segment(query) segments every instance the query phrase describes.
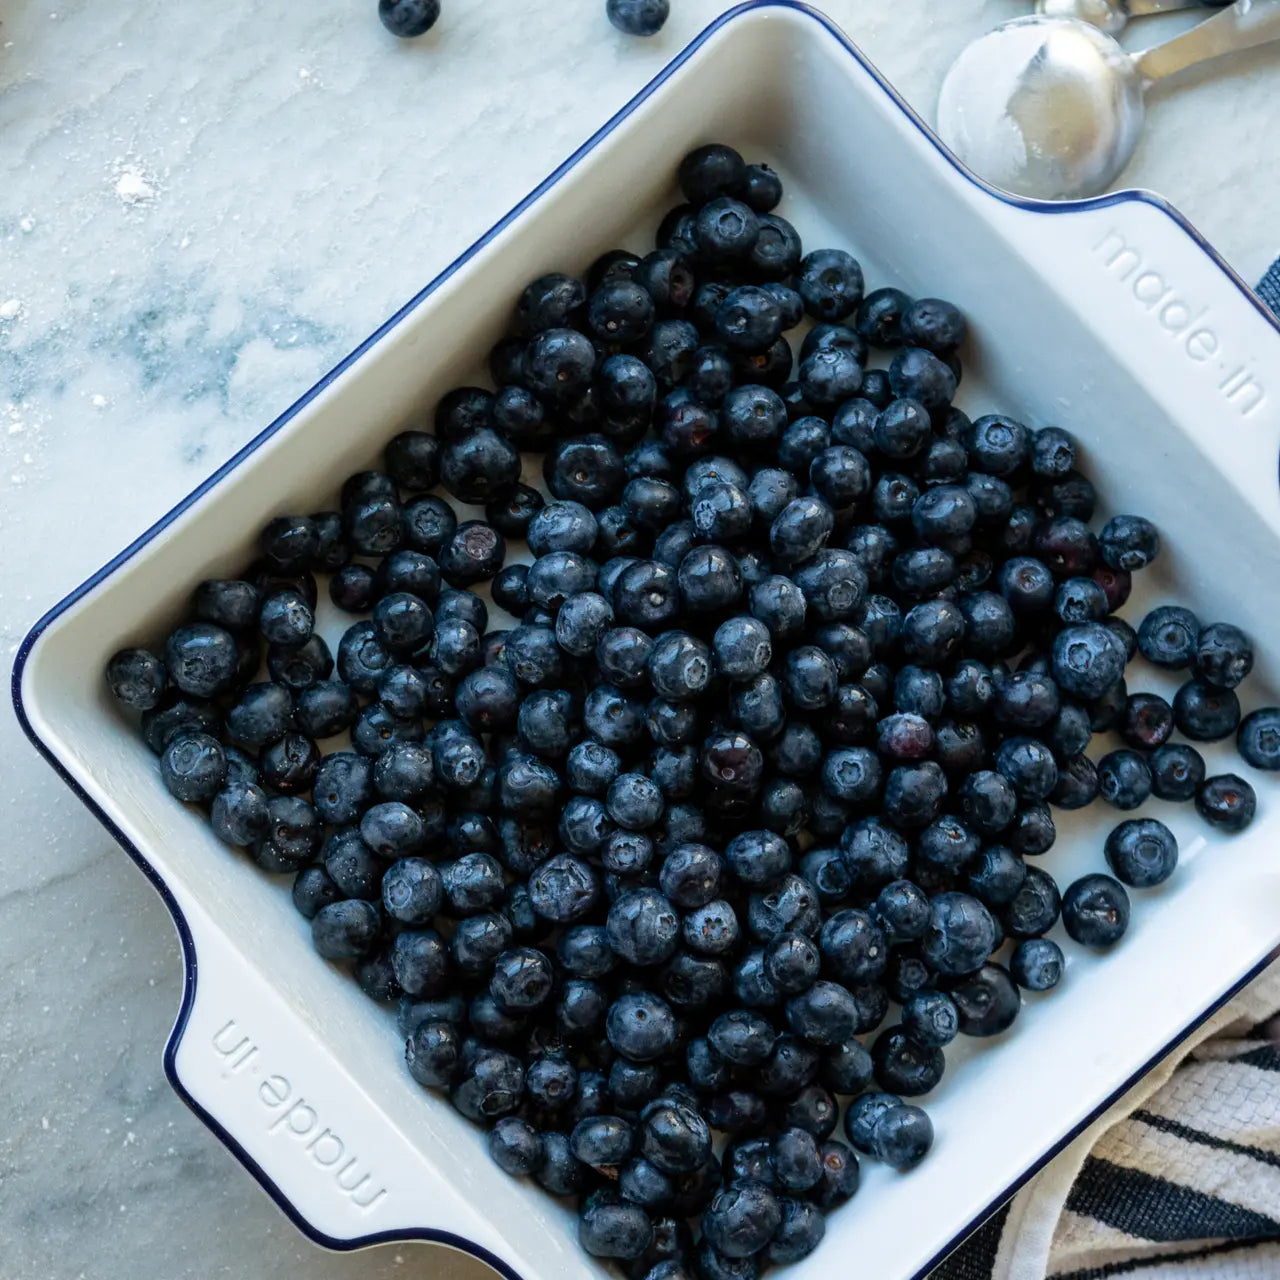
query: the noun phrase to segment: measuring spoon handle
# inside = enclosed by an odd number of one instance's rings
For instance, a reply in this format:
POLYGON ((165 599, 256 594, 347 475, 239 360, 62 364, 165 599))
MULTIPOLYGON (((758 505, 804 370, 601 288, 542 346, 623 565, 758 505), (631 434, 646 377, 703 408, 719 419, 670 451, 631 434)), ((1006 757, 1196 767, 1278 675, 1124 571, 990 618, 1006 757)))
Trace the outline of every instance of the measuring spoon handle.
POLYGON ((1147 81, 1156 81, 1208 60, 1280 40, 1280 0, 1236 0, 1233 4, 1185 33, 1136 55, 1134 61, 1138 71, 1147 81))

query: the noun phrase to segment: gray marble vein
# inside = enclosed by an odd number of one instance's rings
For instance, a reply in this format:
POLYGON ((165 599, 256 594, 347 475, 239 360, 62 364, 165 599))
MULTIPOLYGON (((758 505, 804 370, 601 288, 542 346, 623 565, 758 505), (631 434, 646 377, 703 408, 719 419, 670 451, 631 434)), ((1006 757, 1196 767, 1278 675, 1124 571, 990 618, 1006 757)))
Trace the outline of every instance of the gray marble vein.
MULTIPOLYGON (((31 621, 191 489, 540 180, 726 4, 721 0, 676 0, 669 28, 654 42, 627 42, 605 24, 601 0, 445 0, 446 18, 427 40, 401 46, 381 31, 370 0, 268 5, 239 0, 208 4, 154 0, 6 0, 0 7, 0 608, 0 650, 11 657, 31 621)), ((310 1246, 167 1087, 159 1056, 180 997, 177 941, 158 897, 25 742, 6 704, 0 722, 0 1266, 6 1280, 235 1277, 479 1275, 482 1266, 432 1246, 394 1245, 352 1257, 310 1246)), ((1159 94, 1130 180, 1169 195, 1251 280, 1280 249, 1280 143, 1274 112, 1280 67, 1260 53, 1159 94)), ((926 116, 949 60, 973 35, 1029 7, 1018 0, 833 0, 826 6, 926 116)))

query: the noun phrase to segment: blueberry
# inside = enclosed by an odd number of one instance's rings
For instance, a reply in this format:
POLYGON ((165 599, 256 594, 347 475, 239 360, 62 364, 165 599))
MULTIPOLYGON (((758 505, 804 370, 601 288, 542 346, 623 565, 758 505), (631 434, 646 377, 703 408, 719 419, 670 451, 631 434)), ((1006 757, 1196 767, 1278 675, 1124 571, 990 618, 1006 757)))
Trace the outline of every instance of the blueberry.
POLYGON ((263 636, 269 643, 288 648, 304 645, 313 633, 314 617, 311 608, 297 590, 287 589, 272 594, 263 601, 259 616, 259 628, 263 636))
MULTIPOLYGON (((406 548, 436 557, 450 541, 457 527, 458 521, 453 509, 442 499, 433 495, 426 495, 409 502, 402 511, 403 538, 406 548)), ((352 564, 341 570, 331 583, 331 593, 339 605, 351 612, 359 612, 362 607, 358 593, 363 587, 365 570, 363 566, 352 564), (349 578, 350 586, 343 589, 344 601, 337 600, 337 589, 333 584, 343 578, 349 578)))
POLYGON ((997 415, 991 415, 974 420, 965 440, 972 469, 978 472, 1004 478, 1014 475, 1027 463, 1031 450, 1031 438, 1027 428, 1017 420, 997 415))
POLYGON ((760 888, 776 883, 791 868, 791 851, 782 838, 768 831, 747 831, 734 836, 725 847, 725 861, 737 880, 751 888, 760 888))
POLYGON ((1194 659, 1195 671, 1203 682, 1222 689, 1234 689, 1251 671, 1254 659, 1252 644, 1242 630, 1229 624, 1215 623, 1204 628, 1199 634, 1194 659))
POLYGON ((913 301, 903 292, 895 288, 881 288, 867 294, 858 307, 856 318, 856 330, 865 341, 879 347, 888 348, 901 347, 904 343, 903 320, 913 301))
POLYGON ((844 986, 834 982, 819 980, 788 1001, 786 1009, 788 1024, 795 1033, 811 1044, 826 1047, 842 1044, 861 1029, 859 1011, 856 999, 844 986))
POLYGON ((801 1128, 786 1128, 773 1139, 770 1160, 774 1181, 781 1190, 797 1193, 807 1192, 817 1185, 822 1176, 822 1166, 817 1142, 812 1134, 801 1128))
POLYGON ((943 484, 926 490, 914 504, 912 518, 917 535, 922 542, 935 545, 944 545, 969 533, 977 519, 977 508, 969 492, 961 486, 943 484))
POLYGON ((1017 987, 1007 970, 998 964, 988 963, 977 972, 953 986, 950 993, 959 1013, 961 1034, 982 1038, 998 1035, 1010 1027, 1020 1012, 1021 1002, 1017 987))
POLYGON ((909 521, 914 504, 919 495, 919 488, 908 476, 886 471, 875 481, 871 496, 871 515, 884 525, 899 526, 909 521))
POLYGON ((247 686, 226 713, 226 731, 229 738, 250 750, 257 751, 281 739, 293 728, 295 721, 295 708, 293 694, 285 685, 272 682, 261 682, 247 686))
POLYGON ((1280 708, 1268 707, 1253 711, 1242 720, 1237 733, 1237 748, 1246 762, 1255 768, 1266 771, 1280 770, 1280 708))
POLYGON ((884 971, 889 952, 888 943, 884 932, 872 915, 862 909, 843 909, 830 916, 822 927, 820 937, 821 956, 825 967, 832 976, 851 988, 866 982, 878 980, 884 971))
POLYGON ((106 669, 106 679, 113 694, 122 704, 138 711, 150 711, 158 705, 164 692, 167 676, 161 659, 144 649, 134 648, 118 651, 110 660, 106 669))
POLYGON ((936 298, 923 298, 912 302, 902 314, 900 325, 902 337, 908 345, 927 349, 939 355, 945 355, 956 350, 964 341, 967 326, 962 312, 952 303, 936 298))
POLYGON ((313 800, 316 810, 326 823, 340 825, 358 822, 374 799, 374 764, 366 757, 354 752, 341 751, 325 756, 316 771, 313 781, 313 800))
POLYGON ((1143 517, 1130 515, 1117 515, 1107 522, 1098 538, 1102 560, 1111 568, 1132 572, 1146 567, 1156 558, 1160 549, 1160 536, 1154 525, 1143 517))
POLYGON ((778 301, 770 291, 756 285, 744 285, 731 290, 718 307, 715 318, 715 329, 720 340, 731 349, 749 352, 765 351, 782 333, 782 316, 778 301))
POLYGON ((732 906, 724 900, 713 900, 685 916, 682 925, 682 935, 686 944, 691 950, 712 955, 727 955, 735 948, 741 928, 732 906))
POLYGON ((214 797, 211 810, 210 821, 215 834, 226 843, 242 847, 249 847, 266 836, 270 820, 267 793, 254 782, 236 782, 227 780, 214 797))
POLYGON ((1065 962, 1061 948, 1054 942, 1045 938, 1031 938, 1020 941, 1013 951, 1009 964, 1010 973, 1016 984, 1024 989, 1039 992, 1049 990, 1056 986, 1061 979, 1065 962))
MULTIPOLYGON (((212 623, 235 633, 252 630, 256 626, 262 597, 261 590, 252 582, 233 579, 212 579, 202 581, 194 592, 192 602, 195 615, 200 620, 212 623)), ((121 654, 133 654, 140 651, 126 650, 121 654)))
POLYGON ((590 913, 599 897, 599 886, 592 869, 579 859, 567 854, 559 854, 541 863, 529 878, 529 888, 535 910, 539 916, 555 923, 565 923, 580 919, 590 913))
POLYGON ((957 606, 946 600, 929 600, 915 606, 903 618, 901 638, 902 651, 906 657, 922 665, 935 666, 941 665, 954 656, 962 640, 966 626, 963 614, 957 606))
POLYGON ((377 908, 373 903, 356 899, 349 899, 323 906, 312 919, 312 935, 315 948, 326 959, 353 959, 369 954, 376 946, 381 933, 381 924, 377 908))
POLYGON ((161 756, 160 766, 161 776, 166 787, 174 797, 184 802, 197 803, 210 801, 221 791, 227 775, 227 762, 224 748, 216 739, 207 734, 195 732, 185 732, 176 735, 168 741, 161 756))
POLYGON ((1085 523, 1073 517, 1058 516, 1037 526, 1033 536, 1033 547, 1037 556, 1058 576, 1078 576, 1091 573, 1097 564, 1097 540, 1085 523))
POLYGON ((1240 708, 1238 698, 1232 689, 1215 686, 1201 679, 1193 679, 1183 684, 1178 690, 1173 703, 1175 722, 1180 732, 1193 741, 1216 741, 1236 733, 1240 720, 1240 708))
POLYGON ((842 853, 856 882, 871 887, 878 887, 903 877, 907 870, 910 850, 906 840, 898 831, 877 817, 871 817, 850 825, 843 833, 840 840, 842 853))
POLYGON ((1060 687, 1067 693, 1085 700, 1101 698, 1123 678, 1126 656, 1122 646, 1108 629, 1095 622, 1066 628, 1058 634, 1053 643, 1053 674, 1060 687))
POLYGON ((509 486, 503 486, 485 501, 485 521, 505 538, 521 538, 525 536, 530 521, 545 503, 538 489, 519 483, 509 486))
POLYGON ((845 1133, 853 1147, 864 1154, 872 1154, 874 1150, 874 1132, 879 1119, 891 1110, 903 1106, 901 1098, 889 1093, 872 1091, 855 1097, 846 1111, 844 1123, 845 1133))
POLYGON ((1139 807, 1150 795, 1152 783, 1150 770, 1144 757, 1132 749, 1122 749, 1106 754, 1098 764, 1098 786, 1101 797, 1116 808, 1127 810, 1139 807))
POLYGON ((490 1157, 505 1172, 512 1176, 529 1176, 536 1168, 542 1156, 541 1138, 538 1132, 528 1121, 516 1116, 503 1116, 488 1133, 487 1144, 490 1157))
POLYGON ((955 892, 946 892, 935 897, 931 903, 929 927, 921 943, 923 957, 938 972, 950 975, 967 974, 979 969, 994 949, 996 935, 994 921, 984 905, 972 896, 955 892))
POLYGON ((415 930, 406 930, 396 934, 391 947, 392 966, 397 980, 405 991, 412 995, 434 995, 445 989, 449 976, 449 948, 442 936, 435 929, 424 928, 415 930))
POLYGON ((1014 639, 1015 629, 1014 610, 1006 599, 991 592, 977 592, 962 596, 958 604, 965 623, 965 642, 972 654, 982 657, 992 657, 1007 653, 1014 639))
POLYGON ((1042 801, 1034 801, 1021 808, 1008 834, 1008 840, 1014 851, 1022 855, 1035 856, 1047 852, 1056 840, 1056 829, 1050 807, 1042 801))
POLYGON ((618 1188, 623 1197, 629 1201, 647 1208, 661 1208, 670 1202, 674 1191, 672 1179, 643 1157, 635 1157, 624 1162, 619 1170, 618 1188))
MULTIPOLYGON (((765 287, 783 306, 783 329, 793 329, 803 317, 803 300, 791 284, 791 278, 800 262, 803 250, 800 235, 792 224, 783 218, 761 210, 759 197, 744 185, 738 192, 740 198, 760 216, 760 232, 747 260, 755 275, 767 281, 765 287)), ((763 166, 751 166, 749 172, 763 166)))
POLYGON ((915 940, 923 936, 929 922, 929 902, 926 894, 910 880, 901 879, 890 882, 881 889, 874 904, 873 916, 889 942, 898 943, 915 940))
POLYGON ((1153 751, 1164 744, 1174 729, 1174 714, 1169 704, 1158 695, 1147 693, 1130 694, 1126 702, 1122 732, 1129 745, 1137 749, 1153 751))
POLYGON ((404 924, 418 925, 427 923, 439 910, 443 896, 442 882, 436 867, 424 858, 410 857, 394 862, 382 878, 382 903, 388 915, 404 924))
MULTIPOLYGON (((419 1024, 407 1038, 405 1056, 408 1071, 415 1081, 424 1087, 445 1089, 452 1084, 458 1072, 462 1056, 462 1042, 457 1028, 448 1022, 440 1020, 428 1020, 419 1024)), ((494 1157, 503 1169, 507 1168, 495 1153, 494 1157)))
POLYGON ((874 443, 878 452, 888 458, 899 461, 914 458, 925 448, 931 433, 931 423, 927 408, 917 400, 909 398, 899 398, 878 414, 874 430, 874 443))
POLYGON ((989 845, 972 864, 967 877, 968 889, 988 907, 1003 905, 1012 900, 1022 886, 1026 876, 1026 866, 1010 847, 1004 845, 989 845))
POLYGON ((621 996, 610 1007, 606 1020, 606 1032, 610 1045, 627 1059, 637 1063, 648 1063, 665 1056, 675 1046, 678 1032, 675 1018, 667 1004, 657 996, 645 993, 633 993, 621 996))
MULTIPOLYGON (((450 1099, 455 1108, 465 1117, 475 1122, 490 1121, 511 1113, 518 1107, 524 1090, 524 1071, 518 1057, 496 1048, 483 1046, 469 1060, 465 1052, 461 1059, 461 1073, 451 1088, 450 1099)), ((547 1159, 547 1139, 549 1135, 543 1134, 543 1161, 547 1159)))
POLYGON ((1057 920, 1060 914, 1061 901, 1057 885, 1051 876, 1036 866, 1028 866, 1021 887, 1010 900, 1003 914, 1003 921, 1006 931, 1015 938, 1037 937, 1047 932, 1057 920))
POLYGON ((191 697, 209 698, 228 689, 236 675, 238 652, 234 637, 223 628, 206 622, 195 622, 178 628, 166 640, 164 654, 164 666, 172 683, 183 693, 191 697))
POLYGON ((830 410, 856 395, 863 381, 863 366, 853 351, 843 347, 829 347, 815 351, 801 361, 798 373, 798 379, 802 393, 810 404, 820 409, 830 410))
POLYGON ((570 1152, 567 1134, 556 1131, 543 1131, 541 1141, 541 1160, 534 1172, 535 1178, 542 1187, 553 1195, 562 1196, 574 1195, 582 1190, 585 1180, 585 1169, 570 1152))
POLYGON ((948 551, 935 547, 916 547, 903 552, 894 559, 891 568, 892 581, 902 594, 916 598, 936 596, 949 588, 954 581, 956 572, 956 558, 948 551))
POLYGON ((1122 885, 1108 875, 1092 874, 1081 878, 1068 887, 1062 898, 1062 916, 1064 927, 1075 942, 1095 948, 1111 947, 1122 937, 1128 926, 1130 912, 1129 899, 1122 885))
POLYGON ((1190 665, 1195 656, 1200 628, 1199 621, 1191 610, 1178 606, 1161 606, 1146 614, 1138 630, 1138 646, 1144 657, 1155 665, 1171 669, 1183 669, 1190 665))
POLYGON ((820 1210, 829 1211, 848 1201, 856 1192, 860 1183, 860 1170, 856 1156, 848 1147, 837 1141, 826 1141, 818 1148, 823 1171, 820 1180, 810 1194, 813 1201, 820 1210))
MULTIPOLYGON (((959 1032, 958 1015, 953 1001, 943 992, 932 990, 924 990, 915 993, 902 1009, 902 1027, 907 1036, 917 1045, 929 1048, 940 1049, 952 1041, 959 1032)), ((905 1091, 898 1086, 899 1093, 905 1091)))
POLYGON ((701 205, 714 198, 740 189, 746 175, 746 166, 742 156, 734 149, 722 144, 711 144, 697 148, 686 155, 679 166, 678 175, 679 184, 687 200, 696 205, 701 205))
POLYGON ((664 963, 674 953, 679 938, 680 917, 670 903, 658 890, 643 888, 629 891, 621 895, 609 910, 607 932, 609 944, 615 954, 629 963, 640 965, 654 965, 664 963))
MULTIPOLYGON (((618 1199, 608 1192, 597 1192, 588 1198, 579 1218, 578 1237, 583 1249, 594 1257, 631 1260, 639 1258, 652 1242, 653 1230, 649 1217, 641 1207, 618 1199)), ((665 12, 667 0, 609 0, 609 14, 615 25, 631 34, 654 34, 654 30, 640 29, 628 18, 628 25, 614 16, 619 10, 625 15, 634 13, 638 6, 660 4, 665 12)))
POLYGON ((1233 833, 1243 830, 1250 825, 1256 813, 1256 795, 1251 785, 1236 774, 1224 774, 1208 778, 1201 785, 1196 794, 1196 808, 1201 817, 1217 829, 1233 833))
POLYGON ((441 11, 441 0, 379 0, 378 9, 381 22, 390 33, 401 38, 413 38, 423 35, 433 27, 439 19, 441 11))
POLYGON ((302 869, 295 879, 292 889, 292 899, 296 908, 305 919, 312 920, 320 909, 343 898, 342 892, 321 866, 310 866, 302 869))
POLYGON ((979 770, 969 775, 963 783, 960 793, 960 806, 967 825, 981 834, 995 835, 1006 829, 1014 819, 1017 809, 1017 794, 1012 783, 1001 773, 988 770, 979 770))
POLYGON ((883 775, 881 765, 875 753, 866 747, 838 747, 829 753, 822 767, 822 783, 825 790, 836 799, 855 804, 865 804, 880 792, 883 775))
POLYGON ((1152 778, 1152 793, 1160 799, 1182 801, 1193 799, 1205 777, 1205 761, 1195 749, 1185 744, 1167 743, 1152 753, 1148 762, 1152 778))
POLYGON ((353 551, 360 555, 375 557, 386 555, 400 546, 404 538, 404 515, 393 489, 390 494, 371 494, 343 507, 344 534, 353 551))
MULTIPOLYGON (((945 1068, 945 1059, 940 1047, 926 1045, 918 1041, 902 1027, 894 1027, 878 1036, 872 1048, 872 1056, 877 1083, 888 1090, 903 1096, 918 1096, 931 1090, 940 1082, 945 1068)), ((949 1015, 958 1021, 958 1016, 952 1003, 949 1015)))
POLYGON ((643 1109, 639 1137, 639 1149, 642 1156, 661 1171, 669 1175, 689 1173, 700 1169, 712 1155, 710 1130, 704 1117, 694 1105, 667 1097, 656 1100, 643 1109))
POLYGON ((875 1120, 871 1135, 871 1153, 883 1162, 900 1171, 906 1171, 918 1165, 930 1151, 933 1139, 933 1128, 928 1116, 921 1108, 908 1104, 900 1104, 886 1108, 875 1120))
POLYGON ((835 323, 843 320, 856 311, 863 297, 864 280, 861 266, 851 255, 842 250, 825 249, 810 253, 801 261, 796 279, 796 287, 804 301, 806 311, 817 320, 835 323))
POLYGON ((816 944, 804 934, 786 929, 771 939, 765 948, 764 962, 765 972, 776 990, 784 996, 806 991, 818 977, 821 964, 821 955, 816 944))
POLYGON ((742 258, 751 252, 759 236, 760 224, 758 216, 746 205, 730 196, 720 195, 708 201, 697 214, 694 231, 699 252, 711 261, 722 262, 742 258))
POLYGON ((715 1193, 702 1218, 703 1236, 717 1252, 728 1258, 747 1258, 765 1248, 778 1230, 782 1220, 782 1209, 774 1192, 765 1183, 752 1179, 741 1179, 715 1193))

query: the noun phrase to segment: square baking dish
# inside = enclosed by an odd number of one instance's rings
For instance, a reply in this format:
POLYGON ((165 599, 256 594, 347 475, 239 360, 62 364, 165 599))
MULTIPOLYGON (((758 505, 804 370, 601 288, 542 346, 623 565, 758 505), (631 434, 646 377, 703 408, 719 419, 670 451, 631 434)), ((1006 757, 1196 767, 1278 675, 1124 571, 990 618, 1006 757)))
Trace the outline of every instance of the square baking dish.
MULTIPOLYGON (((14 706, 32 741, 150 877, 172 912, 182 945, 187 984, 163 1062, 172 1084, 309 1236, 335 1249, 408 1237, 447 1241, 524 1280, 600 1277, 602 1269, 578 1249, 572 1210, 490 1164, 480 1134, 404 1072, 394 1018, 319 961, 286 889, 216 842, 203 818, 170 800, 147 747, 120 721, 100 674, 109 654, 172 626, 197 579, 234 573, 250 558, 253 533, 274 512, 317 509, 398 430, 421 419, 449 386, 483 379, 483 355, 504 329, 516 291, 546 269, 582 270, 603 249, 648 246, 660 214, 675 201, 674 164, 694 144, 723 140, 779 169, 790 193, 782 209, 811 244, 847 246, 864 262, 869 282, 953 297, 973 323, 960 405, 1068 427, 1081 441, 1106 511, 1139 510, 1161 525, 1167 550, 1127 615, 1167 598, 1242 625, 1260 642, 1253 700, 1276 702, 1280 511, 1280 333, 1255 298, 1167 204, 1133 191, 1070 207, 1012 201, 970 178, 837 29, 817 12, 786 0, 758 0, 727 13, 525 201, 193 494, 46 615, 23 641, 13 673, 14 706)), ((1142 1072, 1275 956, 1280 937, 1280 801, 1274 784, 1257 777, 1260 815, 1248 833, 1228 839, 1209 832, 1186 807, 1151 806, 1178 834, 1185 864, 1165 888, 1136 896, 1130 937, 1104 960, 1070 946, 1067 979, 1051 997, 1029 999, 1016 1026, 996 1043, 955 1046, 943 1084, 927 1102, 939 1136, 932 1157, 908 1177, 868 1164, 860 1195, 829 1218, 826 1243, 790 1274, 808 1280, 856 1258, 859 1274, 885 1280, 921 1275, 1142 1072)), ((1101 865, 1101 841, 1115 814, 1059 814, 1060 840, 1045 862, 1063 884, 1101 865)))

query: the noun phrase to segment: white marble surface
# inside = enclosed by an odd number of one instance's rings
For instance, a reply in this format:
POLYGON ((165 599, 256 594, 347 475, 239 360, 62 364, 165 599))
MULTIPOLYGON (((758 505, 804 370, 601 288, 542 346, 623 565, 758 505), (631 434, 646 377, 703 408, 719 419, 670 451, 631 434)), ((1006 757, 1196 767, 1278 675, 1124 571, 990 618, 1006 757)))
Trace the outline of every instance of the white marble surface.
MULTIPOLYGON (((249 0, 5 0, 0 10, 0 650, 10 655, 36 616, 154 520, 495 220, 724 7, 723 0, 676 0, 669 28, 654 42, 626 42, 604 23, 601 0, 448 0, 439 30, 414 45, 396 44, 377 24, 371 0, 262 6, 249 0)), ((331 1255, 309 1246, 166 1086, 159 1054, 180 997, 179 953, 165 910, 135 869, 27 746, 6 706, 0 729, 0 1272, 9 1280, 127 1277, 392 1277, 410 1272, 479 1275, 481 1266, 428 1246, 394 1246, 355 1256, 331 1255)), ((1130 179, 1163 192, 1191 216, 1247 279, 1255 280, 1280 247, 1280 60, 1257 52, 1226 73, 1203 73, 1160 99, 1130 179)), ((926 115, 948 61, 974 34, 1028 7, 1016 0, 831 0, 827 7, 926 115)))

